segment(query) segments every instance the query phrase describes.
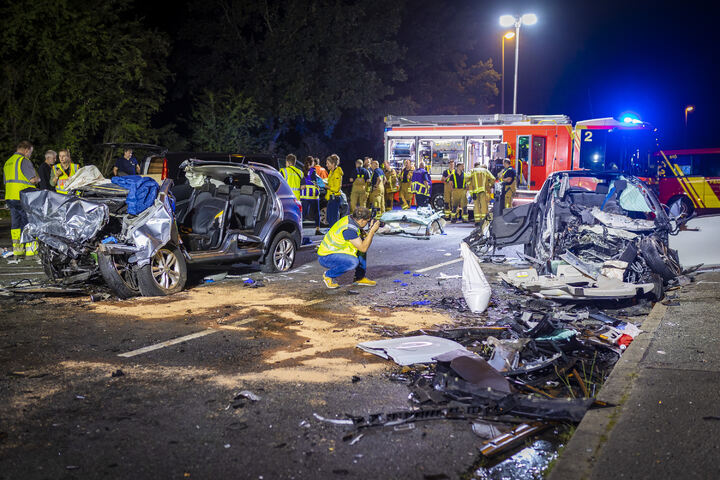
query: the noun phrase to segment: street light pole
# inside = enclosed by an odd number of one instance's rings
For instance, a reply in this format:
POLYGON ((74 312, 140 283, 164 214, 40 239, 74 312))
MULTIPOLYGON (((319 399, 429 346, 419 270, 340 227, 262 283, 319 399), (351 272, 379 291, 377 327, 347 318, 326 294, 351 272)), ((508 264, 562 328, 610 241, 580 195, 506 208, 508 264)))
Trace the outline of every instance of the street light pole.
POLYGON ((531 25, 537 23, 537 16, 533 14, 525 14, 521 16, 504 15, 500 17, 500 24, 504 27, 515 26, 515 66, 514 83, 513 106, 513 114, 517 114, 517 99, 518 77, 519 44, 519 34, 521 25, 531 25))
POLYGON ((685 121, 684 122, 684 142, 686 148, 687 146, 687 133, 688 117, 688 113, 693 112, 695 107, 693 105, 689 105, 685 107, 684 114, 685 121))
POLYGON ((501 86, 501 113, 504 114, 505 112, 505 94, 504 90, 505 86, 505 49, 504 44, 506 39, 511 39, 515 37, 515 33, 511 32, 507 32, 502 36, 501 47, 501 75, 502 79, 501 86))
POLYGON ((518 17, 515 23, 515 58, 514 81, 513 106, 513 114, 517 114, 517 99, 518 77, 519 53, 519 37, 521 21, 518 17))

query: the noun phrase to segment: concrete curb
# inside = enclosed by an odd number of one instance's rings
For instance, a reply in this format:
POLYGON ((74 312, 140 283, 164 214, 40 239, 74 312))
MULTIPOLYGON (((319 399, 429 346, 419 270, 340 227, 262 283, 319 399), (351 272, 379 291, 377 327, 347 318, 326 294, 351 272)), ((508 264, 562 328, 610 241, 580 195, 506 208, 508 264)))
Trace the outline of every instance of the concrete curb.
POLYGON ((657 302, 642 325, 643 333, 637 337, 623 354, 598 394, 597 399, 616 405, 615 407, 589 410, 562 452, 547 478, 550 480, 587 479, 591 476, 595 462, 617 421, 623 413, 625 403, 635 383, 640 365, 659 325, 666 313, 667 307, 657 302))

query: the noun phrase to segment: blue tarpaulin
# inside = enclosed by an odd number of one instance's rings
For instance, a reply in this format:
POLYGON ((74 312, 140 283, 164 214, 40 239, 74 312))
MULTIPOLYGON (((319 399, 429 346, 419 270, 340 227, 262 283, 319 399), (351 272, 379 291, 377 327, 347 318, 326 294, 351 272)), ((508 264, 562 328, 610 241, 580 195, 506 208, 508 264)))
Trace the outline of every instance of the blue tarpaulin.
POLYGON ((121 186, 129 191, 126 198, 127 206, 127 212, 132 215, 137 215, 145 210, 153 204, 158 193, 159 187, 158 183, 153 179, 149 177, 144 177, 137 175, 130 175, 126 176, 116 176, 111 179, 112 183, 121 186))

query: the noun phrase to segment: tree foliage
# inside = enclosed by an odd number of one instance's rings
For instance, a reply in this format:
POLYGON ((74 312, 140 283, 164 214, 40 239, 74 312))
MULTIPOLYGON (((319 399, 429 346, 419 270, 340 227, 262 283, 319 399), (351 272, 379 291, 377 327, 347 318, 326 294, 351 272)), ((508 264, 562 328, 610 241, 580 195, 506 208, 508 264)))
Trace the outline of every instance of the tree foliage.
POLYGON ((169 74, 166 64, 169 46, 166 35, 148 29, 139 21, 133 18, 128 0, 105 0, 101 2, 86 2, 82 0, 38 0, 30 2, 12 2, 0 9, 3 26, 0 36, 0 60, 2 64, 2 77, 0 81, 0 107, 4 113, 0 120, 0 146, 11 151, 17 141, 27 138, 41 148, 70 148, 76 161, 88 156, 91 144, 112 141, 144 141, 149 130, 151 115, 160 109, 165 96, 165 82, 169 74))
POLYGON ((232 0, 199 1, 187 36, 193 39, 193 46, 183 65, 193 65, 188 85, 190 89, 205 88, 215 91, 230 88, 256 101, 258 115, 264 119, 264 127, 270 140, 267 146, 271 150, 277 141, 317 133, 330 137, 342 116, 351 112, 367 119, 377 115, 383 101, 393 93, 391 80, 404 78, 398 63, 403 51, 394 39, 399 23, 400 2, 321 0, 302 2, 283 0, 275 2, 232 0))
POLYGON ((192 113, 192 123, 194 127, 192 135, 193 144, 199 149, 204 151, 255 152, 262 149, 262 135, 259 131, 262 121, 257 112, 254 100, 237 93, 231 87, 216 93, 206 90, 203 94, 195 103, 192 113))

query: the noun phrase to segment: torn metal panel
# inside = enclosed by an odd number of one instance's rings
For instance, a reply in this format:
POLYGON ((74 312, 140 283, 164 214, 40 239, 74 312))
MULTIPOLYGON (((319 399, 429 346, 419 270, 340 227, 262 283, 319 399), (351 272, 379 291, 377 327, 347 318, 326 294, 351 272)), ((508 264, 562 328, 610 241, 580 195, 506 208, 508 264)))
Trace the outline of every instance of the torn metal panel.
POLYGON ((631 232, 643 232, 652 231, 657 228, 655 222, 650 220, 632 219, 626 216, 602 211, 597 207, 593 207, 591 213, 595 219, 606 226, 631 232))
POLYGON ((528 438, 552 426, 550 423, 536 422, 530 424, 525 423, 518 426, 509 432, 502 434, 483 443, 480 450, 483 455, 487 457, 493 457, 522 443, 528 438))
POLYGON ((564 300, 617 299, 628 298, 651 293, 657 286, 653 283, 630 283, 600 275, 594 280, 575 269, 576 275, 565 268, 569 266, 559 265, 557 276, 549 275, 539 276, 534 268, 519 270, 511 270, 505 273, 499 273, 500 278, 509 284, 532 293, 542 298, 548 298, 564 300))
MULTIPOLYGON (((484 387, 507 393, 510 393, 510 386, 507 380, 498 370, 494 368, 483 358, 476 355, 460 355, 445 363, 449 369, 461 378, 479 387, 484 387)), ((442 362, 441 357, 438 357, 438 363, 442 362)))
POLYGON ((357 347, 365 351, 386 359, 390 359, 402 366, 420 363, 434 363, 437 356, 456 350, 464 350, 470 355, 472 354, 460 344, 448 339, 426 335, 418 335, 418 336, 395 338, 394 339, 365 342, 358 344, 357 347))
POLYGON ((35 238, 60 252, 76 259, 83 251, 83 244, 96 236, 101 229, 109 222, 109 211, 107 206, 103 204, 84 200, 72 195, 65 195, 46 190, 37 190, 23 193, 21 197, 22 206, 28 216, 28 223, 23 230, 21 242, 30 242, 35 238))

